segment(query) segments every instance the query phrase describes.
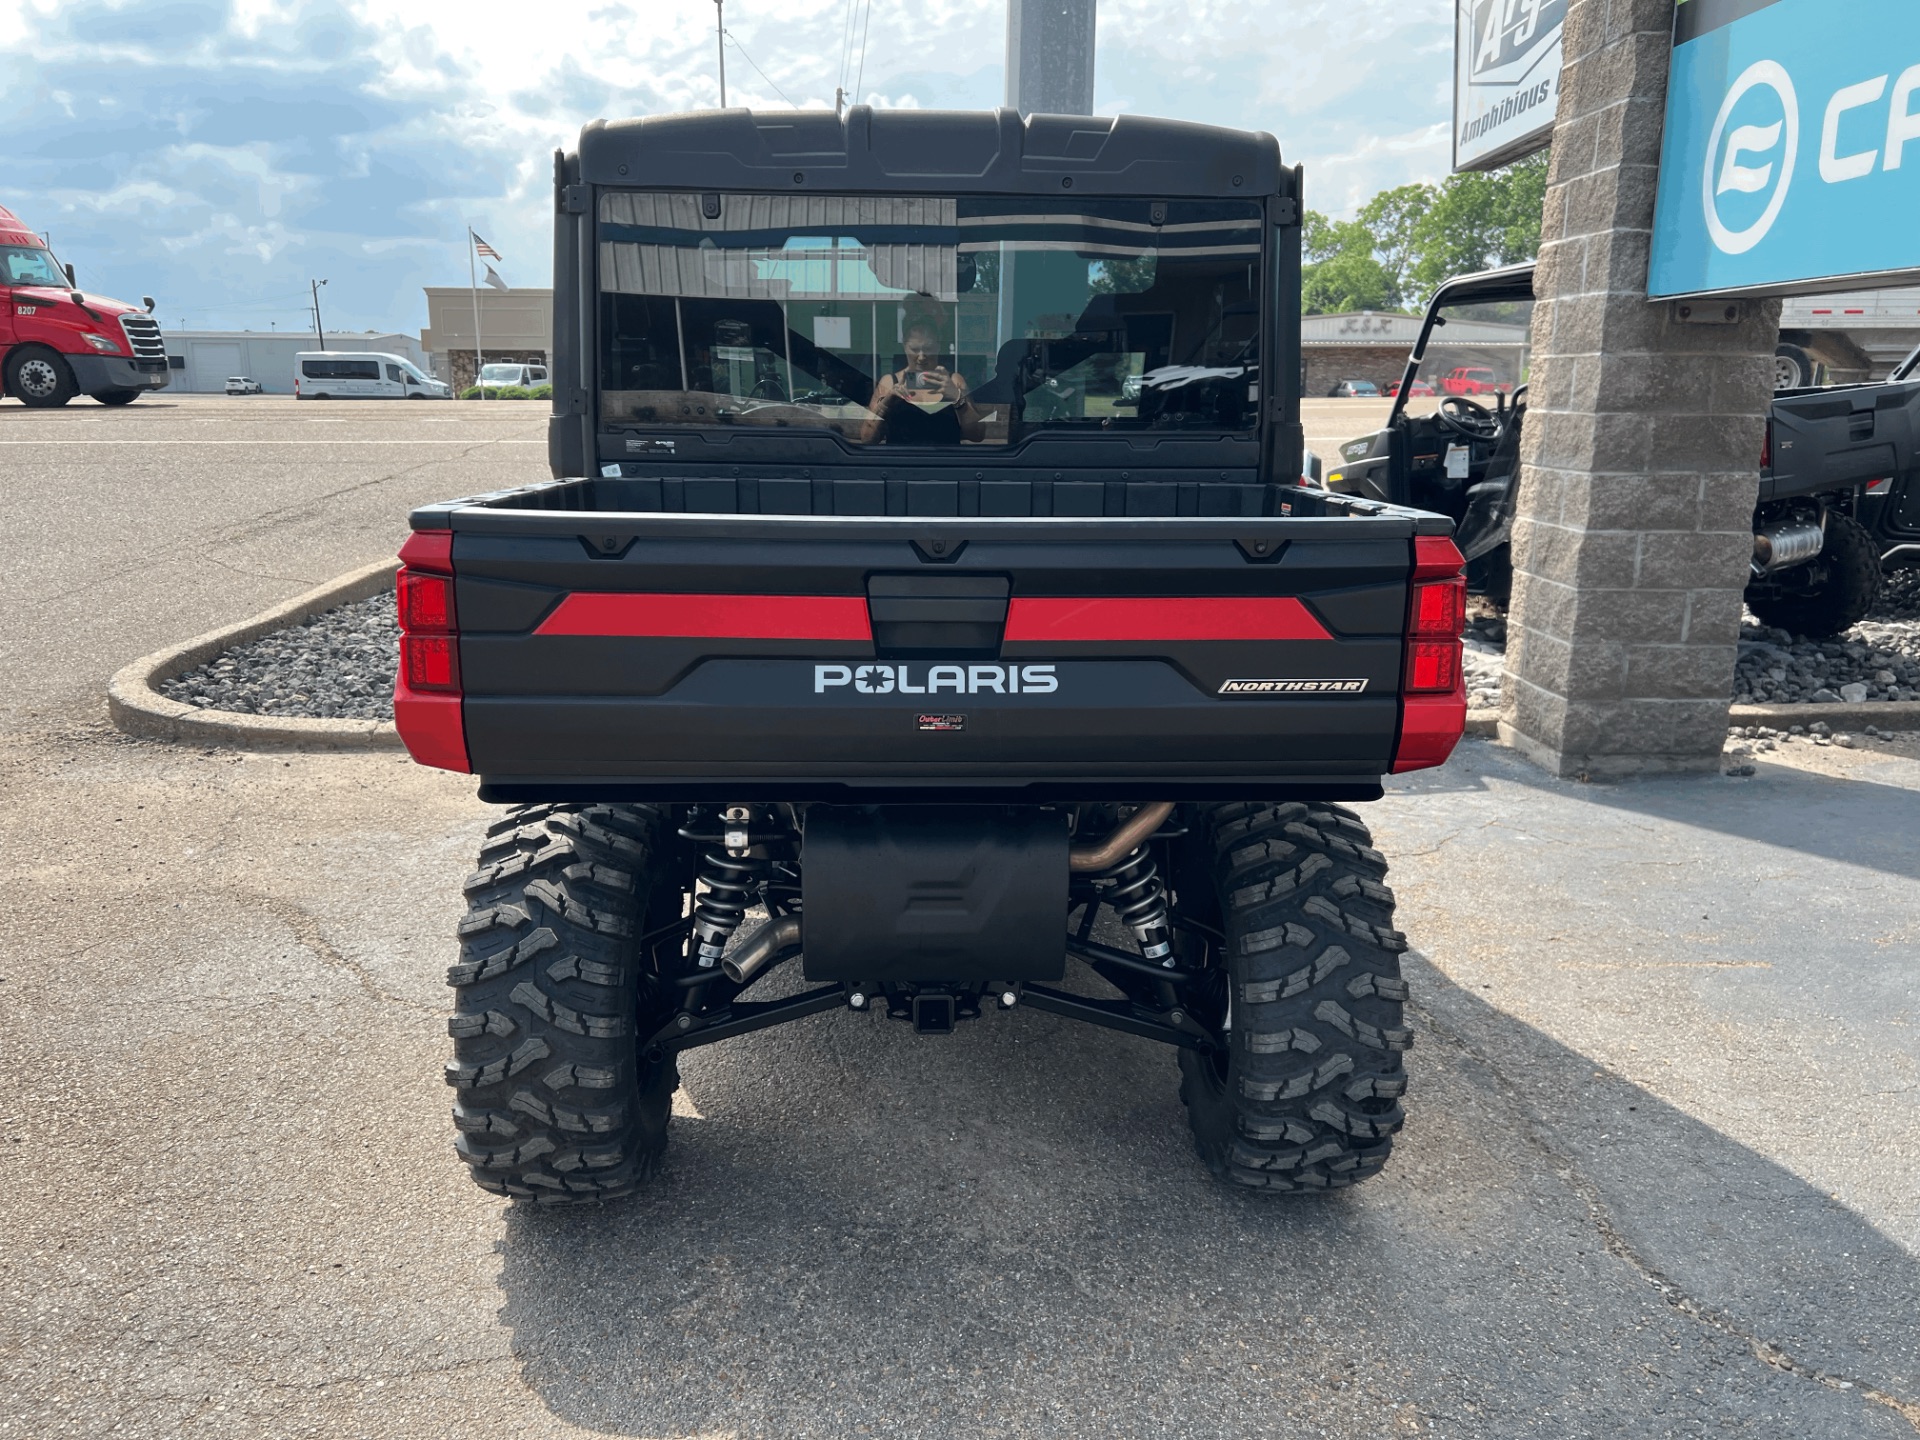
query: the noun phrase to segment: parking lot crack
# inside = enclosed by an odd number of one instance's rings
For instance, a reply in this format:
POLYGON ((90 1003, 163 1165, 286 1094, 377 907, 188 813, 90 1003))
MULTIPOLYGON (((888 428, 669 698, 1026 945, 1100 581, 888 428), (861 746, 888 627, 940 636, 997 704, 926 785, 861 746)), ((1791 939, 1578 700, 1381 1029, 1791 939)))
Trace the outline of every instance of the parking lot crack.
POLYGON ((1428 1034, 1459 1051, 1482 1068, 1519 1117, 1525 1141, 1547 1158, 1558 1179, 1586 1206, 1590 1221, 1608 1252, 1639 1275, 1668 1305, 1702 1325, 1743 1344, 1761 1364, 1830 1390, 1854 1393, 1897 1414, 1920 1435, 1920 1402, 1896 1395, 1871 1382, 1833 1372, 1807 1362, 1759 1334, 1736 1317, 1694 1295, 1652 1263, 1624 1236, 1599 1186, 1555 1142, 1551 1125, 1528 1103, 1523 1088, 1509 1079, 1498 1064, 1461 1032, 1443 1023, 1430 1008, 1414 1002, 1409 1005, 1428 1034))
POLYGON ((444 1013, 437 1008, 395 993, 385 988, 365 966, 343 953, 328 939, 318 918, 305 908, 279 897, 255 893, 231 893, 228 897, 239 903, 258 907, 272 914, 293 933, 298 942, 325 965, 351 976, 365 995, 377 1002, 436 1016, 444 1013))
POLYGON ((1396 861, 1429 856, 1437 853, 1446 846, 1470 833, 1474 833, 1498 826, 1501 821, 1496 817, 1484 821, 1480 825, 1457 831, 1443 836, 1427 849, 1401 852, 1395 857, 1396 861))

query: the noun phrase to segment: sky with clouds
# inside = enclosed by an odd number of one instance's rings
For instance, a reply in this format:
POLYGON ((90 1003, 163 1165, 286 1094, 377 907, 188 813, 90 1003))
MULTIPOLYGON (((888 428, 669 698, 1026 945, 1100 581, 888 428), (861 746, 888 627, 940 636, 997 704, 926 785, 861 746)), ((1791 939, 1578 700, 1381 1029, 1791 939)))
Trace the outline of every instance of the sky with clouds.
MULTIPOLYGON (((505 256, 498 269, 514 285, 549 283, 551 153, 590 119, 708 108, 718 99, 712 0, 548 0, 416 6, 319 0, 0 0, 0 202, 50 238, 89 289, 126 299, 152 293, 167 328, 305 329, 308 279, 322 276, 326 327, 417 331, 426 319, 422 285, 465 283, 464 227, 469 223, 505 256)), ((1275 133, 1288 160, 1306 162, 1311 206, 1345 214, 1379 189, 1447 171, 1452 0, 1099 0, 1095 110, 1176 116, 1275 133)), ((872 4, 857 95, 874 106, 989 108, 1003 99, 1005 0, 878 3, 872 4)), ((728 0, 728 103, 759 108, 830 107, 841 77, 850 0, 728 0)), ((858 35, 845 80, 855 84, 858 35)))

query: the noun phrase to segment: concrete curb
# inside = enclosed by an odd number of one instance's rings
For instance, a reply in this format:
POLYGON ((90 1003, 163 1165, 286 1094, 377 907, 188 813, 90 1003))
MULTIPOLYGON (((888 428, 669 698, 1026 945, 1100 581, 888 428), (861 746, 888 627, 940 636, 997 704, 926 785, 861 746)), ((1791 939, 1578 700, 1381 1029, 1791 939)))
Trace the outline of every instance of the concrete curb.
MULTIPOLYGON (((1811 703, 1730 707, 1729 726, 1763 726, 1785 730, 1796 724, 1804 726, 1822 720, 1837 732, 1862 729, 1868 725, 1891 731, 1920 730, 1920 702, 1873 702, 1854 705, 1842 703, 1811 703)), ((1498 709, 1469 709, 1464 734, 1470 737, 1498 738, 1498 709)))
POLYGON ((355 570, 239 624, 216 630, 135 660, 115 674, 108 686, 108 712, 114 725, 128 735, 202 745, 255 750, 398 750, 404 748, 392 721, 280 717, 207 710, 172 700, 158 692, 158 684, 195 668, 232 647, 298 624, 311 616, 392 589, 399 561, 386 560, 355 570))
POLYGON ((1920 730, 1920 701, 1919 702, 1815 703, 1735 706, 1730 709, 1729 725, 1764 726, 1780 729, 1823 721, 1837 731, 1860 729, 1870 724, 1882 730, 1920 730))

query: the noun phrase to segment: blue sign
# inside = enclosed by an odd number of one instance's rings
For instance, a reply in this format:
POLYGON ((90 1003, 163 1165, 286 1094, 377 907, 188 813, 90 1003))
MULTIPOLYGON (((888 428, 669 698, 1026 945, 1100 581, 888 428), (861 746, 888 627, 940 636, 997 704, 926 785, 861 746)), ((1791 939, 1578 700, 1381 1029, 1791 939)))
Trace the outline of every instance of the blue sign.
POLYGON ((1677 7, 1649 286, 1651 296, 1808 291, 1920 272, 1920 4, 1913 0, 1681 0, 1677 7))

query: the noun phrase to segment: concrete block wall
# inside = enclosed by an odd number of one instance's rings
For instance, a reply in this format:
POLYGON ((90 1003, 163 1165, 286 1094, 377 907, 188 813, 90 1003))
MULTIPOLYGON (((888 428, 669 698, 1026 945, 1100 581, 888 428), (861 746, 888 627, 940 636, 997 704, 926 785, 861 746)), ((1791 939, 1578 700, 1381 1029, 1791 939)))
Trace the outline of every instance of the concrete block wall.
POLYGON ((1522 479, 1514 537, 1515 581, 1501 727, 1502 738, 1555 773, 1595 777, 1716 767, 1724 742, 1779 314, 1778 301, 1710 304, 1692 306, 1717 323, 1685 323, 1674 305, 1648 301, 1646 290, 1674 0, 1572 0, 1564 32, 1564 69, 1544 219, 1522 479))

